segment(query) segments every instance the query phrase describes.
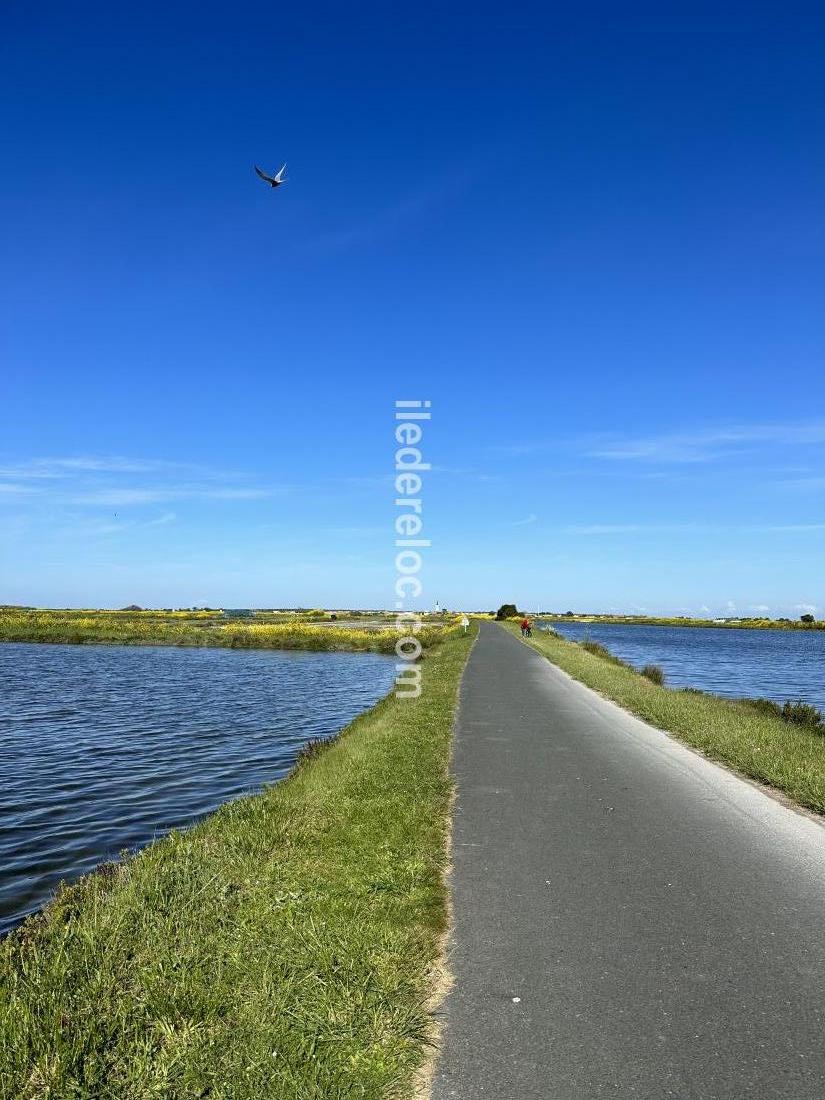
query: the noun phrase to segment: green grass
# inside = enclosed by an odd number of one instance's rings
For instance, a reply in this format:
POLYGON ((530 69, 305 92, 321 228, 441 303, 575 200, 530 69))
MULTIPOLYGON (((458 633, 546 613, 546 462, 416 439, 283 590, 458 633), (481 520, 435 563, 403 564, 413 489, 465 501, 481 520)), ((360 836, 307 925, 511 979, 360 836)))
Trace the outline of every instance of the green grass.
POLYGON ((805 630, 825 630, 825 621, 821 620, 810 623, 785 618, 775 619, 760 617, 728 617, 719 621, 705 618, 695 618, 687 616, 661 617, 644 615, 590 614, 578 614, 538 613, 535 618, 547 622, 572 622, 629 625, 679 626, 687 627, 710 628, 805 630))
POLYGON ((426 1006, 446 916, 443 874, 451 784, 447 769, 457 688, 473 636, 450 636, 423 661, 424 690, 417 701, 388 698, 357 720, 328 749, 311 751, 290 777, 259 795, 230 803, 189 831, 173 834, 134 856, 64 889, 42 914, 23 925, 0 945, 0 1096, 5 1100, 191 1100, 197 1096, 217 1100, 322 1100, 405 1096, 426 1054, 431 1022, 426 1006))
MULTIPOLYGON (((322 625, 311 616, 275 616, 264 613, 245 619, 227 619, 219 612, 163 612, 61 611, 28 609, 0 609, 0 642, 28 642, 80 644, 162 645, 249 648, 371 651, 392 653, 399 636, 393 621, 370 622, 356 627, 332 623, 322 625)), ((440 641, 446 633, 458 629, 451 618, 443 624, 424 624, 416 636, 425 648, 440 641)))
MULTIPOLYGON (((782 791, 800 805, 825 814, 825 736, 813 725, 794 724, 795 707, 791 705, 784 720, 781 707, 774 711, 754 700, 735 701, 693 690, 671 689, 653 682, 609 654, 600 653, 592 644, 587 647, 536 630, 529 644, 576 679, 655 726, 747 776, 782 791)), ((515 627, 505 627, 515 633, 515 627)))

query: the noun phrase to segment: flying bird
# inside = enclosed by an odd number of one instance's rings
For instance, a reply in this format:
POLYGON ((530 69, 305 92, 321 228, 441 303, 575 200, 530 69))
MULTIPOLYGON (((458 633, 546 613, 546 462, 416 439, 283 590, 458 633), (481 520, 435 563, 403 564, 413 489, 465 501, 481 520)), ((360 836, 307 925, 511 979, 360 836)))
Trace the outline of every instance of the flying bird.
POLYGON ((268 175, 264 172, 256 165, 254 167, 258 176, 269 184, 273 188, 280 186, 282 183, 287 182, 282 178, 286 168, 286 164, 285 163, 275 176, 268 175))

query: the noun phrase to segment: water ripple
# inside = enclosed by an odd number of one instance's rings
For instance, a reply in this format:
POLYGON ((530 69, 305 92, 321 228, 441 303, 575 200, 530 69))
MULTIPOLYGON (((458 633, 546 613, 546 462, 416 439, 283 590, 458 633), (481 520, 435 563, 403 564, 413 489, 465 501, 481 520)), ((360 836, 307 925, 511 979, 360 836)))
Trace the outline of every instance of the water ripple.
POLYGON ((389 691, 394 675, 392 658, 374 654, 298 653, 171 648, 2 644, 0 656, 0 934, 45 902, 61 879, 70 880, 126 849, 139 848, 170 828, 185 827, 226 800, 244 795, 285 775, 308 739, 328 737, 389 691))
POLYGON ((571 640, 580 641, 586 638, 606 646, 617 656, 639 667, 648 663, 660 664, 666 674, 668 684, 675 687, 689 686, 731 697, 765 697, 780 701, 802 699, 825 711, 825 632, 799 630, 656 626, 616 624, 552 622, 548 624, 571 640))

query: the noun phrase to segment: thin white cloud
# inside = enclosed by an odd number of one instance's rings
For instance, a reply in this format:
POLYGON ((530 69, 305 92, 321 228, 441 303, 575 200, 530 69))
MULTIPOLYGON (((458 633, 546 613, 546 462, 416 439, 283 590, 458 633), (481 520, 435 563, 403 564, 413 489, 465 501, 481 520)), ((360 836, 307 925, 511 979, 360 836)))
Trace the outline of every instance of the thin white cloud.
POLYGON ((673 463, 708 462, 739 450, 762 444, 774 444, 785 446, 825 444, 825 421, 802 423, 732 425, 626 439, 608 439, 599 444, 591 444, 586 453, 588 457, 607 460, 626 461, 651 461, 673 463))
POLYGON ((117 535, 134 532, 138 530, 154 528, 171 524, 177 519, 174 512, 168 512, 154 518, 142 521, 121 521, 83 522, 73 527, 63 529, 62 535, 78 535, 86 537, 117 535))
POLYGON ((120 456, 102 456, 83 455, 79 456, 36 458, 0 467, 0 478, 43 480, 57 480, 81 476, 91 473, 110 474, 137 473, 196 472, 206 475, 216 473, 196 464, 152 459, 137 459, 120 456))
POLYGON ((167 502, 177 500, 248 500, 261 499, 272 495, 273 490, 261 488, 217 488, 183 485, 170 487, 132 487, 100 489, 78 494, 69 498, 69 503, 87 505, 125 506, 167 502))
POLYGON ((607 524, 594 523, 595 524, 571 525, 562 528, 562 533, 571 535, 594 536, 629 534, 652 534, 703 533, 715 532, 735 535, 739 533, 808 533, 825 531, 825 523, 806 524, 720 525, 697 523, 660 524, 654 523, 607 524))
POLYGON ((795 490, 818 492, 819 491, 825 490, 825 477, 820 477, 812 476, 810 477, 801 477, 788 479, 775 483, 784 488, 795 490))
POLYGON ((348 526, 333 528, 329 529, 328 534, 334 538, 368 538, 376 536, 384 535, 391 539, 392 535, 391 528, 379 525, 371 526, 366 525, 364 526, 348 526))
POLYGON ((512 526, 516 527, 530 525, 538 521, 538 515, 531 513, 524 518, 514 522, 512 526))
POLYGON ((343 226, 321 235, 306 246, 309 255, 345 251, 355 246, 369 246, 393 238, 422 224, 437 208, 445 206, 456 199, 472 177, 466 167, 456 171, 444 174, 440 180, 427 186, 397 197, 394 201, 379 209, 371 211, 348 226, 343 226))
POLYGON ((16 483, 4 482, 0 482, 0 494, 15 495, 24 495, 36 493, 38 490, 28 486, 16 483))
POLYGON ((769 533, 781 533, 785 532, 792 533, 799 533, 825 531, 825 523, 816 523, 812 524, 798 524, 768 525, 754 528, 754 530, 769 533))
POLYGON ((286 486, 262 486, 252 484, 242 475, 185 462, 106 455, 80 455, 29 459, 0 465, 0 493, 7 498, 23 494, 37 494, 51 505, 72 504, 115 508, 168 502, 178 500, 252 500, 261 499, 286 490, 286 486), (136 474, 144 475, 134 484, 136 474))
POLYGON ((567 534, 585 536, 597 536, 623 534, 671 533, 697 531, 701 529, 698 525, 692 524, 602 524, 571 525, 563 528, 563 533, 567 534))

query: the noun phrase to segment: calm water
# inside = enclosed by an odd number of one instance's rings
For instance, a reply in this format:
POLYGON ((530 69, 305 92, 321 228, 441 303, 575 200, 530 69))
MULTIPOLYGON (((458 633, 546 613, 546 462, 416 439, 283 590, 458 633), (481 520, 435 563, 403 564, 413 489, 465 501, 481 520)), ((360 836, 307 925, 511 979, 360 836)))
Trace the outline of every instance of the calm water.
POLYGON ((138 647, 0 644, 0 933, 43 904, 62 878, 73 879, 126 848, 140 847, 173 827, 187 826, 222 803, 284 776, 307 739, 328 737, 389 691, 394 677, 394 659, 380 655, 138 647))
POLYGON ((621 625, 553 622, 548 624, 569 639, 580 641, 588 638, 606 646, 617 656, 639 667, 647 663, 659 664, 665 671, 668 685, 678 687, 691 686, 726 696, 743 697, 768 697, 783 703, 786 699, 804 699, 825 711, 825 631, 763 630, 621 625))

